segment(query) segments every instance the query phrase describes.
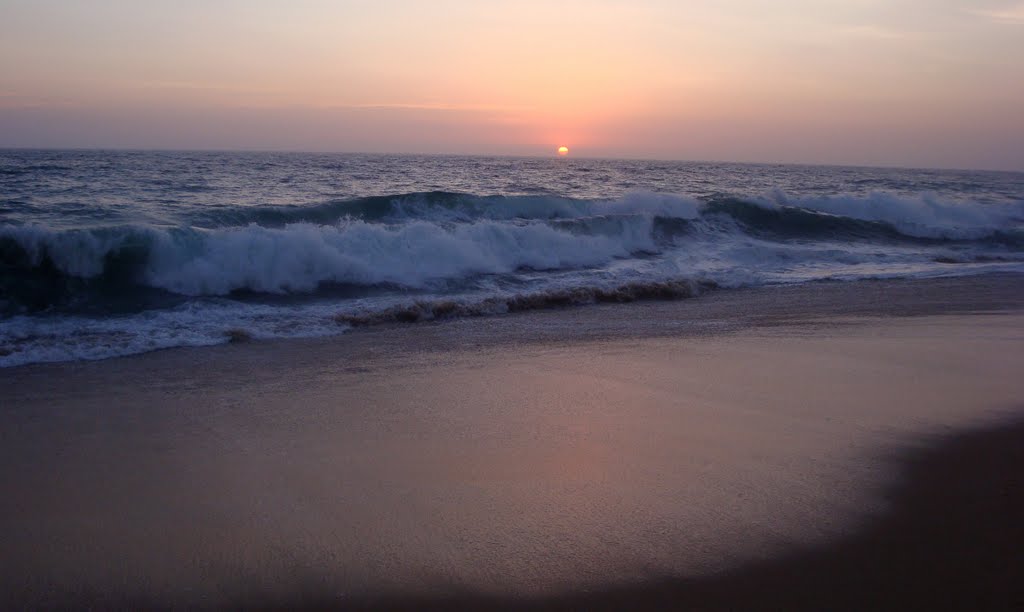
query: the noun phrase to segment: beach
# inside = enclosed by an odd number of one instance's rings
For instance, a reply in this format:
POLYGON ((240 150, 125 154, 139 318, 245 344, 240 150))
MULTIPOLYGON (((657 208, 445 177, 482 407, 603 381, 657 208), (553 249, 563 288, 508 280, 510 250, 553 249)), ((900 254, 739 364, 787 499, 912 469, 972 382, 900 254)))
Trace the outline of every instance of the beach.
POLYGON ((1024 457, 1024 276, 1005 274, 957 278, 836 282, 713 291, 692 299, 587 306, 423 323, 377 325, 326 338, 242 342, 212 347, 172 349, 100 361, 39 364, 0 370, 2 416, 0 525, 6 535, 0 558, 0 591, 7 607, 471 607, 735 609, 1012 608, 1022 604, 1024 485, 1019 475, 1024 457))
POLYGON ((421 2, 96 2, 0 2, 0 612, 8 610, 1024 610, 1024 62, 1024 0, 765 2, 421 2))

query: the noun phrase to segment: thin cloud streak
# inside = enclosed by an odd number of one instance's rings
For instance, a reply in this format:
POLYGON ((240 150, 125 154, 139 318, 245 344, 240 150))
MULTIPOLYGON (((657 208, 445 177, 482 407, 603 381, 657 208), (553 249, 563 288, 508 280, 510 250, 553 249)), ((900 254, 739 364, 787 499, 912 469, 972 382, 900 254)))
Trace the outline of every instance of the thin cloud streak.
POLYGON ((1013 6, 1001 9, 975 10, 968 11, 971 13, 998 23, 1013 25, 1024 25, 1024 2, 1013 6))
POLYGON ((356 109, 436 110, 441 111, 495 112, 505 112, 528 111, 536 110, 536 106, 520 105, 501 105, 442 103, 366 103, 364 104, 351 104, 327 105, 323 108, 356 109))

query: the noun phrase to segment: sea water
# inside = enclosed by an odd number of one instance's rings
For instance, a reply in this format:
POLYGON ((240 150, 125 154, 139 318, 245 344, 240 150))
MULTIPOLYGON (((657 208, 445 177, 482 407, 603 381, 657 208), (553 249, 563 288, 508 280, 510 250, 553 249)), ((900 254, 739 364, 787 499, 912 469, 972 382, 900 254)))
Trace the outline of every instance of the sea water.
POLYGON ((273 153, 49 151, 0 151, 0 366, 127 355, 166 347, 212 345, 240 338, 310 337, 344 333, 354 325, 496 315, 527 309, 695 296, 707 290, 781 283, 1024 272, 1024 173, 588 159, 273 153))

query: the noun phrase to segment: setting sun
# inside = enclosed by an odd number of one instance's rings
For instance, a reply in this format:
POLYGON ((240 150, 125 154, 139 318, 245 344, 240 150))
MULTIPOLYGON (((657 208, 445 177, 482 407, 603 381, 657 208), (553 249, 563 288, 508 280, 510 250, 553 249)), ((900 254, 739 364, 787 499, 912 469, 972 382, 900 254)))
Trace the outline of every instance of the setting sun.
POLYGON ((564 146, 560 146, 557 150, 557 154, 561 156, 566 156, 569 152, 569 151, 568 147, 564 146))

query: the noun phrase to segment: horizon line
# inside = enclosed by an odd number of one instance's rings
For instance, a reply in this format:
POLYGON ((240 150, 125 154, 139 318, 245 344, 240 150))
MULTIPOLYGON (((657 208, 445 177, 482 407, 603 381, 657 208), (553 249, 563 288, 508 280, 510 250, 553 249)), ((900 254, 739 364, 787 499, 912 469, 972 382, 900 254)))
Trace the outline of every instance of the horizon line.
POLYGON ((666 163, 739 165, 756 166, 789 166, 835 168, 851 168, 889 170, 969 172, 1024 174, 1024 169, 971 168, 950 166, 942 167, 856 163, 830 163, 799 161, 744 161, 717 159, 696 159, 631 156, 573 155, 561 156, 556 153, 546 154, 413 152, 379 152, 361 151, 254 148, 248 149, 213 148, 138 147, 132 146, 71 146, 65 147, 43 146, 14 146, 0 145, 0 151, 52 151, 146 153, 191 153, 332 155, 449 157, 544 159, 591 161, 641 161, 666 163))

